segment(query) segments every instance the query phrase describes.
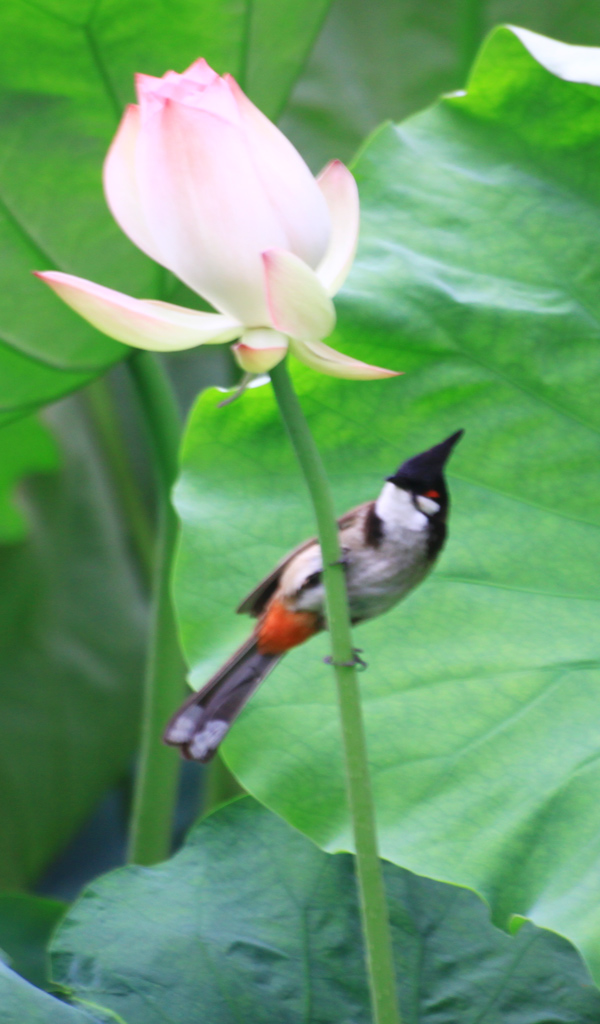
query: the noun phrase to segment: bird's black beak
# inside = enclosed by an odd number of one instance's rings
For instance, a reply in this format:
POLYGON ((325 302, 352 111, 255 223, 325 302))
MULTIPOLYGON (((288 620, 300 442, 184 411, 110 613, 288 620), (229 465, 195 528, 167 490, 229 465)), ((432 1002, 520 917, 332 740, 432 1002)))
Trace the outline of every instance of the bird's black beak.
POLYGON ((434 482, 443 476, 443 469, 454 447, 463 435, 464 429, 457 431, 442 442, 423 452, 407 460, 401 465, 393 476, 387 478, 387 480, 400 486, 413 481, 421 483, 434 482))

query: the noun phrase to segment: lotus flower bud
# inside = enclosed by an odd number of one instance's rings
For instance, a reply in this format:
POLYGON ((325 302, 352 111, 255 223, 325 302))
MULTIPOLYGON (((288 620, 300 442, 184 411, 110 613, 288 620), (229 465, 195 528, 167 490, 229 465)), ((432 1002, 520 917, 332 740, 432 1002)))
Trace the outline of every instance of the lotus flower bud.
POLYGON ((316 179, 292 144, 250 101, 230 76, 219 77, 202 58, 181 74, 169 71, 161 79, 146 75, 136 76, 138 103, 128 106, 105 161, 104 184, 108 205, 121 228, 142 251, 175 274, 214 307, 215 313, 204 313, 152 300, 136 299, 69 274, 48 271, 37 274, 68 304, 111 338, 136 347, 166 351, 239 339, 234 349, 239 364, 259 374, 273 367, 291 349, 296 357, 316 369, 336 376, 363 378, 390 376, 393 372, 356 361, 322 344, 335 325, 335 310, 330 297, 340 288, 353 262, 358 239, 359 205, 355 179, 342 164, 334 160, 316 179))

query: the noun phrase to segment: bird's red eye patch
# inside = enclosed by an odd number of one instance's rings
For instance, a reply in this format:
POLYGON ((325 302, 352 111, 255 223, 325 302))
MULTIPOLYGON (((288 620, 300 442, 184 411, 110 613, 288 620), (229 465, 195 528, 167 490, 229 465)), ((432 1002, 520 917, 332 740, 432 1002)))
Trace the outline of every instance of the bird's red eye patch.
POLYGON ((424 497, 432 499, 439 499, 440 497, 440 493, 435 490, 430 490, 426 492, 425 491, 424 497))

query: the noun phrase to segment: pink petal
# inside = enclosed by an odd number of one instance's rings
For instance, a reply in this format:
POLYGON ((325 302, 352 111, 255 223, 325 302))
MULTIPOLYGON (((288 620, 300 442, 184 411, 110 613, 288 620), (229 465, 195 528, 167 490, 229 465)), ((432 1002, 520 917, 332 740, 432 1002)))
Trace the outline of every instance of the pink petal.
POLYGON ((193 78, 170 72, 161 79, 153 79, 149 76, 140 75, 136 76, 136 84, 140 101, 142 124, 170 101, 213 114, 233 124, 240 125, 241 119, 236 102, 227 83, 213 72, 213 78, 202 84, 193 78))
POLYGON ((199 58, 182 73, 181 77, 191 80, 203 86, 210 84, 218 77, 217 73, 212 69, 204 58, 199 58))
POLYGON ((166 72, 161 78, 141 73, 135 74, 135 82, 138 98, 141 102, 143 96, 155 95, 159 96, 163 94, 168 97, 172 95, 171 88, 174 83, 182 83, 186 81, 202 87, 209 85, 219 78, 218 74, 212 69, 204 59, 200 58, 181 74, 171 71, 166 72))
POLYGON ((138 248, 160 263, 161 258, 144 217, 136 176, 136 146, 139 135, 140 123, 140 115, 139 108, 133 104, 128 106, 106 157, 103 174, 104 188, 108 205, 117 223, 138 248))
POLYGON ((355 179, 349 170, 337 159, 328 164, 318 177, 317 181, 328 207, 332 225, 328 248, 316 271, 329 296, 333 295, 340 289, 348 274, 354 260, 358 243, 360 214, 358 190, 355 179))
POLYGON ((314 269, 325 255, 330 235, 330 220, 326 202, 314 177, 297 150, 279 130, 246 96, 231 76, 225 77, 237 104, 251 157, 271 206, 288 239, 286 247, 314 269))
POLYGON ((290 339, 290 349, 296 358, 314 370, 324 374, 344 379, 353 379, 364 380, 388 377, 399 375, 399 371, 392 371, 365 363, 343 354, 320 341, 301 341, 290 339))
POLYGON ((161 254, 161 262, 217 308, 249 326, 267 326, 269 321, 265 297, 261 252, 274 247, 286 248, 287 238, 275 215, 256 172, 242 130, 224 119, 184 104, 169 101, 143 124, 138 143, 138 177, 145 217, 161 254))
POLYGON ((99 330, 118 341, 139 348, 157 351, 176 351, 200 345, 230 341, 240 336, 242 326, 231 318, 218 314, 194 311, 170 304, 152 300, 140 300, 81 278, 60 272, 36 272, 36 276, 46 282, 63 301, 99 330))
POLYGON ((277 331, 259 328, 246 331, 232 349, 239 365, 247 372, 258 374, 266 373, 284 358, 288 349, 288 342, 286 337, 277 331))
POLYGON ((149 93, 155 92, 159 90, 161 86, 162 78, 142 73, 136 73, 134 77, 135 87, 138 100, 140 103, 143 96, 149 93))
POLYGON ((330 334, 335 324, 335 309, 315 273, 303 261, 293 254, 284 250, 272 249, 263 254, 267 296, 271 321, 276 328, 293 338, 317 340, 330 334))

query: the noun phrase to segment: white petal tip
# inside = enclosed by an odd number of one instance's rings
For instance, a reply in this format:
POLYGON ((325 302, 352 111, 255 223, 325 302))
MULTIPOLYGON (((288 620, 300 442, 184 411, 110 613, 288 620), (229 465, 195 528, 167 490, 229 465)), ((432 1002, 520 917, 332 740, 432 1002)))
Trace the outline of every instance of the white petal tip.
POLYGON ((320 341, 316 342, 295 341, 291 340, 290 347, 297 359, 318 372, 343 379, 358 380, 372 380, 400 376, 402 372, 379 367, 357 360, 338 351, 320 341))

